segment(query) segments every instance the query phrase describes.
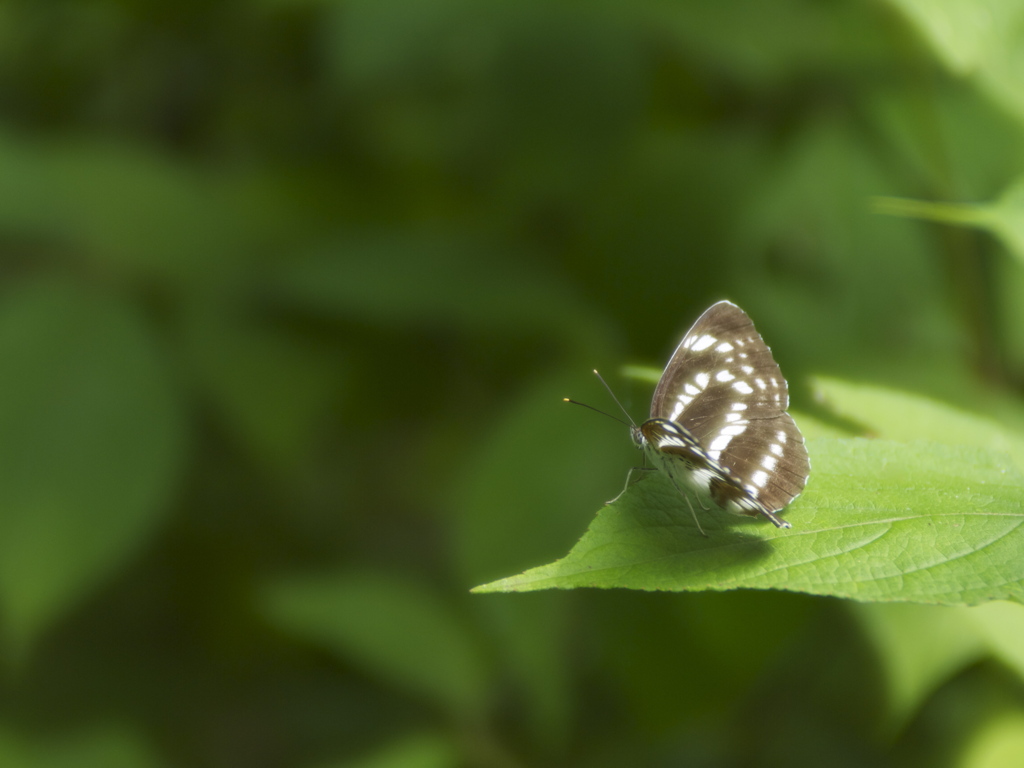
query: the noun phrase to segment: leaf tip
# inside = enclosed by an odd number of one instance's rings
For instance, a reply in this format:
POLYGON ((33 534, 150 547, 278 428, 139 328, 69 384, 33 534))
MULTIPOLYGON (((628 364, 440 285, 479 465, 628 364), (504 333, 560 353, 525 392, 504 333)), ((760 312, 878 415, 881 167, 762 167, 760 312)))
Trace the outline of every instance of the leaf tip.
POLYGON ((487 594, 491 593, 513 591, 505 584, 510 580, 506 578, 473 587, 469 590, 471 594, 487 594))

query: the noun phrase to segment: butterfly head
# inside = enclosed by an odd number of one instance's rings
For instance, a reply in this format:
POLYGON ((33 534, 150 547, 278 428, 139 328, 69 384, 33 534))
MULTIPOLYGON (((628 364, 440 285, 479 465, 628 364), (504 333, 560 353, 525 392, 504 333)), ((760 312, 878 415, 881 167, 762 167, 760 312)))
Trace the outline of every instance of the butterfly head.
POLYGON ((640 426, 634 424, 630 426, 630 435, 636 447, 641 449, 644 448, 647 441, 640 426))

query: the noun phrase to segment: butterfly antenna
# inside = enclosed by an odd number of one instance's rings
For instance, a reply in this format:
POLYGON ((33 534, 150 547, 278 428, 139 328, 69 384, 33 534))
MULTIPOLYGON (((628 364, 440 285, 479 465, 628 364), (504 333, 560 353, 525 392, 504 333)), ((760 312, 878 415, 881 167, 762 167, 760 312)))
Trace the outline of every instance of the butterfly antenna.
POLYGON ((593 372, 608 392, 613 400, 627 418, 630 426, 636 427, 636 425, 629 413, 620 402, 611 388, 595 368, 593 372))
POLYGON ((606 412, 584 403, 568 398, 563 398, 564 401, 570 403, 582 406, 589 409, 606 416, 627 426, 631 426, 632 425, 606 412))

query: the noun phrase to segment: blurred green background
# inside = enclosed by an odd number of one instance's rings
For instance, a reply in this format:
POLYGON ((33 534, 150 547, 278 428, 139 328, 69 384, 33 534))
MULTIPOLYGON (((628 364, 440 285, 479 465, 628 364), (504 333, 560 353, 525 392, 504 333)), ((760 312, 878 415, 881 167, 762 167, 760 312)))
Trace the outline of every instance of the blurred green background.
POLYGON ((863 606, 787 593, 662 594, 599 592, 470 596, 470 587, 556 559, 569 549, 636 459, 624 427, 559 402, 567 395, 606 408, 609 399, 589 372, 601 368, 638 419, 651 391, 616 374, 624 363, 662 364, 692 320, 712 301, 729 297, 749 311, 790 379, 797 411, 816 412, 808 377, 818 373, 908 389, 986 414, 1021 420, 1024 379, 1024 187, 1024 12, 1016 0, 469 2, 465 0, 246 0, 202 2, 3 0, 0 14, 0 766, 408 768, 555 766, 1011 766, 1024 760, 1022 673, 964 635, 964 610, 917 606, 863 606), (875 196, 993 204, 922 213, 977 225, 973 230, 874 213, 875 196))

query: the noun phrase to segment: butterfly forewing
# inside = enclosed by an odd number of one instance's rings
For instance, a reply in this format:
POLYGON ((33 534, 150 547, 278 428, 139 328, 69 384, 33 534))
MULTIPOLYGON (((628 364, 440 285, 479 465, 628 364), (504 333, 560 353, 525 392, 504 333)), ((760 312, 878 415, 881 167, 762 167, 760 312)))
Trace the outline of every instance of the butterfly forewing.
POLYGON ((793 419, 785 412, 789 402, 787 385, 775 360, 748 316, 737 306, 725 301, 713 305, 698 319, 674 352, 653 395, 651 419, 670 419, 692 434, 712 463, 716 463, 762 507, 772 513, 783 508, 801 492, 808 476, 809 463, 803 439, 793 419))

